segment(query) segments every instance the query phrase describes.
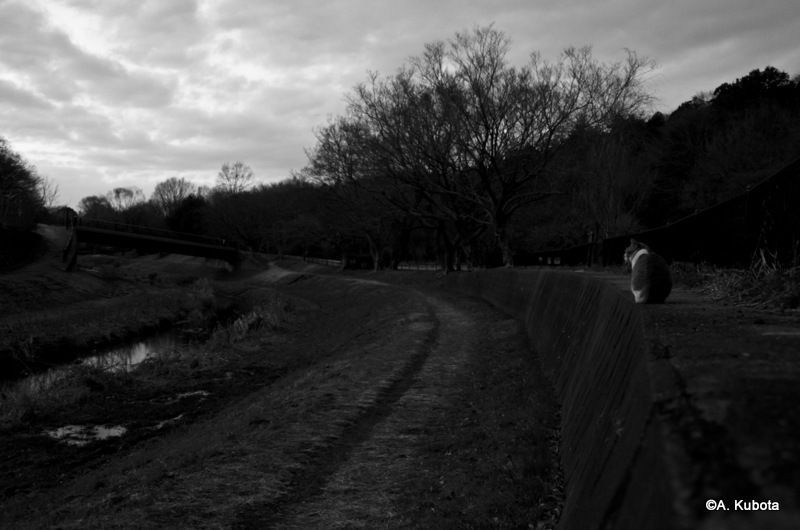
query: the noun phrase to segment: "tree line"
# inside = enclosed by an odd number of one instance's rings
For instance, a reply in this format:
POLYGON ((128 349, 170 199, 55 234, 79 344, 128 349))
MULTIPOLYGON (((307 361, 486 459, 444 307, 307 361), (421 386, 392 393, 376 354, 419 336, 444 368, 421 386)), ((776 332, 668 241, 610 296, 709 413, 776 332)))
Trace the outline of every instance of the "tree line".
POLYGON ((629 50, 620 62, 600 63, 592 57, 590 48, 569 48, 553 63, 533 53, 528 64, 518 69, 505 62, 510 42, 503 33, 487 27, 457 34, 453 40, 429 44, 394 76, 371 75, 347 95, 348 111, 316 130, 317 143, 308 153, 309 163, 302 174, 329 191, 330 198, 350 219, 350 230, 362 232, 376 267, 389 266, 416 253, 409 246, 409 233, 423 232, 445 271, 467 264, 509 266, 538 250, 558 249, 655 228, 738 195, 797 157, 800 143, 800 76, 793 77, 770 66, 697 95, 668 115, 652 111, 654 100, 645 83, 656 63, 629 50))
POLYGON ((509 266, 524 259, 525 253, 566 247, 660 226, 740 193, 796 157, 800 139, 800 80, 769 66, 691 98, 669 114, 653 112, 654 98, 646 83, 657 64, 629 50, 616 62, 597 61, 589 47, 567 49, 552 62, 533 52, 523 66, 509 64, 510 38, 490 25, 462 32, 447 41, 429 43, 392 75, 372 74, 346 94, 346 111, 314 129, 316 143, 307 149, 308 165, 281 182, 256 184, 252 171, 242 162, 222 165, 215 188, 197 187, 185 179, 172 178, 158 184, 149 200, 137 188, 117 188, 102 196, 85 197, 78 206, 83 215, 227 238, 255 251, 309 255, 339 259, 368 259, 373 268, 396 267, 402 260, 438 261, 445 271, 467 266, 509 266))
POLYGON ((0 136, 0 229, 13 228, 29 229, 45 213, 47 208, 53 206, 57 199, 58 187, 52 180, 45 176, 39 174, 35 166, 11 148, 7 140, 0 136))
MULTIPOLYGON (((383 77, 373 74, 349 94, 347 112, 316 131, 318 143, 309 153, 310 164, 305 170, 310 179, 331 190, 332 194, 361 219, 362 232, 369 241, 380 241, 386 229, 402 232, 416 227, 433 233, 444 269, 451 270, 461 261, 473 262, 488 238, 499 251, 505 266, 513 265, 512 229, 519 212, 560 193, 548 178, 549 169, 573 129, 580 127, 607 131, 618 118, 641 115, 652 99, 644 89, 643 77, 654 68, 654 63, 629 51, 623 61, 607 64, 596 61, 589 48, 568 48, 553 63, 534 53, 527 64, 519 68, 507 63, 510 39, 490 26, 458 34, 451 41, 427 44, 422 55, 413 58, 393 76, 383 77)), ((377 246, 370 243, 377 262, 377 246)))

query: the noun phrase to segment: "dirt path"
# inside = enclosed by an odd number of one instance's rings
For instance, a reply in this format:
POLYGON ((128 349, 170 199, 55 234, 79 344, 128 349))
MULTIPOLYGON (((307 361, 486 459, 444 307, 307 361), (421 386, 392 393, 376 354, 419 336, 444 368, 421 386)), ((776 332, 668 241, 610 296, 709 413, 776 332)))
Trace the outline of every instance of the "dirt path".
MULTIPOLYGON (((485 392, 503 392, 498 388, 489 388, 485 363, 501 360, 494 369, 513 360, 504 356, 513 351, 516 358, 525 357, 526 341, 519 323, 480 303, 441 292, 433 295, 406 288, 401 293, 413 306, 405 314, 398 312, 393 333, 376 336, 360 347, 370 351, 373 367, 379 367, 375 381, 359 380, 371 389, 362 394, 361 413, 330 446, 312 456, 292 478, 292 485, 277 500, 239 512, 234 526, 244 528, 370 528, 425 527, 423 509, 432 512, 432 522, 444 517, 450 524, 462 527, 502 523, 479 499, 467 499, 475 493, 473 481, 484 479, 474 475, 470 464, 483 456, 454 448, 453 438, 475 436, 491 438, 492 425, 480 417, 488 412, 501 421, 507 411, 510 416, 503 426, 512 427, 514 414, 492 403, 488 411, 475 401, 485 392), (452 513, 440 502, 425 502, 419 495, 424 486, 432 496, 448 499, 460 506, 459 513, 452 513)), ((507 470, 514 468, 518 479, 531 470, 530 448, 512 445, 500 459, 507 470)), ((373 280, 349 280, 359 285, 389 286, 373 280)), ((513 400, 514 408, 532 404, 513 400)), ((535 382, 547 387, 540 373, 535 382)), ((544 391, 529 397, 542 400, 544 391)), ((504 501, 513 505, 513 494, 504 501)), ((475 465, 484 473, 488 466, 475 465)), ((535 528, 533 518, 525 521, 535 528)), ((553 417, 538 420, 545 423, 553 417)), ((541 412, 528 408, 529 413, 541 412)))
MULTIPOLYGON (((555 400, 518 323, 482 303, 423 286, 423 290, 370 279, 308 275, 290 277, 272 274, 261 280, 282 281, 281 290, 308 307, 308 325, 275 344, 260 346, 266 364, 270 363, 270 349, 280 347, 281 355, 302 358, 291 371, 206 417, 107 456, 62 485, 29 493, 26 499, 13 499, 15 515, 27 508, 38 515, 10 521, 14 527, 87 527, 277 528, 480 527, 484 526, 549 528, 556 519, 560 501, 555 400)), ((385 278, 406 283, 409 275, 385 278)))
MULTIPOLYGON (((307 476, 280 514, 273 514, 259 521, 259 510, 247 514, 243 520, 248 527, 263 527, 273 523, 290 528, 324 528, 336 521, 363 528, 387 527, 412 523, 404 517, 399 500, 401 478, 413 477, 418 461, 417 447, 423 443, 432 424, 449 424, 449 419, 440 418, 450 413, 456 394, 455 389, 464 377, 465 360, 480 347, 476 331, 481 327, 475 317, 445 301, 428 296, 424 298, 430 312, 412 315, 407 325, 408 333, 418 336, 411 347, 409 361, 397 377, 393 377, 365 416, 347 430, 332 458, 324 459, 320 470, 313 467, 306 472, 307 476)), ((382 352, 392 359, 402 354, 398 349, 408 347, 395 342, 382 352)))

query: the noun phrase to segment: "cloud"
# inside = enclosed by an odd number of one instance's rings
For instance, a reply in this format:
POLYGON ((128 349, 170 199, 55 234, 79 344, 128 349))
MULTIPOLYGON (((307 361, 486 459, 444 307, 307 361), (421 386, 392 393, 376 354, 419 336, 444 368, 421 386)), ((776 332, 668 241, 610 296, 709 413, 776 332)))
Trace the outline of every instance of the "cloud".
POLYGON ((33 93, 18 86, 14 83, 8 80, 0 80, 0 100, 18 110, 41 110, 45 109, 49 110, 54 107, 50 102, 33 93))
POLYGON ((36 92, 54 103, 74 104, 89 101, 148 107, 161 106, 169 103, 172 91, 168 83, 145 71, 132 69, 112 58, 95 55, 80 48, 63 32, 53 27, 44 15, 16 4, 11 4, 11 15, 0 28, 0 49, 3 55, 0 59, 8 69, 29 91, 36 92))
POLYGON ((568 45, 592 45, 596 56, 603 61, 620 60, 626 47, 657 60, 662 66, 651 85, 666 112, 696 94, 770 64, 794 74, 800 71, 795 34, 800 33, 800 16, 793 0, 706 0, 607 0, 601 4, 587 0, 494 0, 468 3, 460 0, 354 1, 169 0, 0 0, 0 133, 44 172, 60 183, 62 199, 74 205, 84 195, 105 193, 112 185, 138 185, 148 193, 158 180, 180 175, 210 185, 223 161, 243 160, 262 178, 284 178, 305 164, 304 149, 314 145, 313 128, 345 110, 344 95, 370 71, 392 74, 411 56, 420 54, 426 42, 451 39, 455 32, 490 23, 513 39, 509 61, 521 66, 535 50, 551 60, 568 45))

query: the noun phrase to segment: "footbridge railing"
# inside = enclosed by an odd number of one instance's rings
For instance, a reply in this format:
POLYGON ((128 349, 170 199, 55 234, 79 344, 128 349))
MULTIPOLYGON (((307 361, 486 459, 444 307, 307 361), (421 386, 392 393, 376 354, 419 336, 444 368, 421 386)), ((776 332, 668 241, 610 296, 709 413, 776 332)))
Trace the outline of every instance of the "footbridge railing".
POLYGON ((224 260, 234 267, 238 266, 241 259, 237 243, 223 239, 188 233, 178 232, 81 217, 74 217, 68 221, 68 226, 72 231, 72 237, 62 256, 68 271, 76 267, 78 243, 86 243, 120 248, 133 249, 144 252, 170 253, 188 255, 224 260))

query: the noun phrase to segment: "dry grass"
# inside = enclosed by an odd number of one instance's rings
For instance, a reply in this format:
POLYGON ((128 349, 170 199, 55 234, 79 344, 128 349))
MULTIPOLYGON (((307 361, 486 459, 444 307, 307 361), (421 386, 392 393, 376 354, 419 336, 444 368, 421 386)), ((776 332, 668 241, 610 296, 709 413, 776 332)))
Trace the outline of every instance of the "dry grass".
POLYGON ((276 292, 273 292, 246 314, 240 316, 232 322, 217 325, 213 332, 209 341, 210 346, 217 349, 237 343, 247 337, 251 332, 263 329, 274 331, 279 330, 287 321, 294 308, 291 301, 279 296, 276 292))
POLYGON ((800 267, 785 267, 776 265, 762 252, 760 256, 749 269, 726 269, 704 265, 696 266, 686 263, 674 263, 671 268, 674 283, 709 296, 715 300, 765 309, 794 310, 800 308, 800 267))
POLYGON ((27 385, 10 389, 0 397, 0 426, 11 428, 28 422, 40 416, 51 414, 61 410, 71 409, 84 404, 100 392, 117 393, 133 384, 133 379, 124 371, 114 371, 104 368, 81 364, 65 367, 47 378, 34 379, 27 385))

